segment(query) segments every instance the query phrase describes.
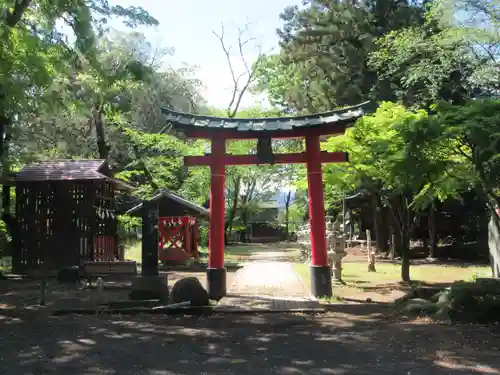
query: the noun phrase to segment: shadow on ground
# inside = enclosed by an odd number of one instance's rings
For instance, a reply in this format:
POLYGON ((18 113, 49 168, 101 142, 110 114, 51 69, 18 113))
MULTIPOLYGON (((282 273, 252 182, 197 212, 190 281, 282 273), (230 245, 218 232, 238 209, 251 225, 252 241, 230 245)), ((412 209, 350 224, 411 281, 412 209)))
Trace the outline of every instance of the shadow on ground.
POLYGON ((21 375, 28 374, 124 374, 181 375, 208 374, 351 374, 360 375, 393 374, 397 375, 470 374, 500 374, 500 366, 498 329, 484 326, 468 325, 446 325, 421 321, 389 321, 383 313, 384 309, 374 309, 373 305, 334 305, 330 313, 313 316, 284 314, 274 315, 223 315, 207 317, 179 317, 152 315, 126 316, 84 316, 50 317, 40 315, 21 314, 16 318, 3 317, 0 321, 0 352, 2 356, 1 373, 21 375))

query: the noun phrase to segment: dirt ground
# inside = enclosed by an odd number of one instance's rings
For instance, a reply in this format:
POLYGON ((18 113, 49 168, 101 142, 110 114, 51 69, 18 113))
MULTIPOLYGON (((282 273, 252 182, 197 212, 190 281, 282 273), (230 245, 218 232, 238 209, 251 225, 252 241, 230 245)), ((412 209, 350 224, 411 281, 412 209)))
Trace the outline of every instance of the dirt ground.
MULTIPOLYGON (((331 304, 327 306, 328 313, 315 315, 283 314, 255 314, 248 315, 220 314, 198 317, 137 314, 131 315, 52 316, 51 311, 60 308, 93 306, 94 291, 76 291, 72 288, 57 287, 53 281, 50 285, 47 307, 38 307, 38 283, 31 281, 0 281, 0 374, 31 375, 69 374, 74 375, 156 375, 287 374, 414 375, 460 375, 471 374, 500 375, 500 326, 460 325, 442 324, 425 319, 411 320, 392 314, 393 310, 389 303, 364 302, 331 304)), ((129 283, 108 281, 105 290, 107 300, 128 299, 129 283)), ((173 285, 181 277, 196 276, 205 284, 205 272, 177 271, 169 273, 169 284, 173 285)), ((228 271, 228 286, 232 284, 234 274, 228 271)))
POLYGON ((79 375, 130 374, 160 375, 281 374, 424 375, 500 374, 500 358, 497 351, 500 346, 500 328, 474 325, 446 325, 423 321, 389 320, 378 314, 385 310, 378 305, 338 305, 335 311, 316 316, 294 315, 222 315, 207 317, 178 317, 155 315, 117 316, 80 316, 46 317, 27 313, 13 318, 4 313, 0 318, 0 374, 32 375, 65 374, 79 375))

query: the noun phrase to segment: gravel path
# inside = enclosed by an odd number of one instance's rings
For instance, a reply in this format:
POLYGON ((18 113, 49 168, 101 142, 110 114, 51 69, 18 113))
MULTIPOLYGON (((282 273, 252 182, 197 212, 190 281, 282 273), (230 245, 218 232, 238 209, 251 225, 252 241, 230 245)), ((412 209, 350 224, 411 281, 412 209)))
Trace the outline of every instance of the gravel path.
POLYGON ((271 296, 276 297, 294 297, 307 298, 311 295, 306 290, 300 278, 295 272, 291 263, 262 261, 257 261, 246 264, 242 269, 237 271, 233 279, 233 283, 229 288, 229 293, 243 295, 271 296))
POLYGON ((0 374, 19 375, 64 374, 75 375, 98 375, 107 374, 132 375, 143 374, 147 375, 296 374, 343 374, 362 375, 366 374, 423 375, 446 374, 454 375, 475 374, 500 374, 499 329, 470 325, 440 325, 421 321, 413 322, 392 322, 373 316, 363 305, 338 306, 339 311, 317 316, 282 315, 258 315, 244 316, 232 315, 205 317, 173 317, 154 315, 126 316, 71 316, 56 318, 28 312, 16 317, 0 316, 0 374))
POLYGON ((275 251, 271 252, 262 252, 251 256, 248 262, 234 274, 233 281, 228 288, 228 295, 218 302, 216 309, 220 311, 237 310, 268 310, 287 311, 299 309, 320 309, 320 304, 316 301, 311 301, 310 292, 306 290, 301 278, 294 270, 292 263, 284 261, 275 261, 275 259, 284 259, 286 255, 285 251, 275 251))

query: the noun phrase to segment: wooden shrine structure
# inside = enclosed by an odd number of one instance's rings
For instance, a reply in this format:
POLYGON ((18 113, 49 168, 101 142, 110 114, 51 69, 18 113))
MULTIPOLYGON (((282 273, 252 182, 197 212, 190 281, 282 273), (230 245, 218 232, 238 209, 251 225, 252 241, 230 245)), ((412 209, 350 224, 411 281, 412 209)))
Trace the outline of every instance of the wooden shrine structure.
POLYGON ((110 170, 106 160, 55 160, 27 166, 15 175, 16 203, 16 214, 12 221, 14 247, 12 261, 13 269, 17 272, 28 272, 40 270, 56 270, 80 264, 85 261, 111 261, 119 259, 117 237, 117 223, 115 201, 115 191, 132 188, 123 182, 110 177, 110 170))
POLYGON ((322 174, 322 163, 336 163, 348 161, 348 155, 343 152, 323 152, 320 148, 320 137, 343 134, 345 130, 364 114, 364 109, 368 103, 364 103, 356 106, 314 115, 289 117, 244 119, 240 118, 223 118, 182 113, 163 108, 162 111, 175 132, 182 133, 185 137, 207 139, 211 140, 211 154, 202 156, 186 156, 183 163, 187 166, 209 166, 211 170, 210 195, 209 264, 207 270, 207 290, 211 299, 220 299, 226 295, 226 270, 224 266, 225 182, 225 167, 229 165, 281 164, 302 163, 307 165, 311 248, 311 283, 312 295, 319 297, 328 297, 332 295, 331 272, 328 261, 325 227, 325 216, 322 174), (272 139, 285 139, 287 138, 305 138, 305 152, 298 153, 274 154, 272 148, 272 139), (257 153, 248 155, 231 155, 226 153, 226 142, 230 139, 257 139, 257 153))
MULTIPOLYGON (((159 236, 158 243, 158 260, 165 262, 185 261, 192 258, 198 259, 198 237, 197 218, 204 217, 208 217, 209 211, 203 207, 199 206, 168 190, 164 189, 158 194, 146 202, 151 205, 156 204, 158 211, 158 232, 159 236)), ((141 216, 144 203, 140 203, 125 213, 135 216, 141 216)))

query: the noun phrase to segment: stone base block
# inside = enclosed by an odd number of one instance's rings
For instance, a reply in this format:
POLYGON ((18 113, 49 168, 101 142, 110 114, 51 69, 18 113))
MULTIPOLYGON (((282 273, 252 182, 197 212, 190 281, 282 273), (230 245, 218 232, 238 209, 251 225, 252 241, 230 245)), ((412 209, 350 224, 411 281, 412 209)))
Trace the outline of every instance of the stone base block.
POLYGON ((311 294, 315 297, 320 298, 324 297, 327 298, 332 297, 332 283, 331 270, 329 266, 318 266, 310 265, 311 294))
POLYGON ((168 279, 166 275, 160 276, 139 276, 132 278, 132 290, 128 297, 132 300, 145 300, 158 299, 163 302, 167 302, 169 297, 168 283, 168 279))
POLYGON ((208 295, 211 300, 219 300, 226 296, 227 292, 226 287, 226 268, 207 268, 206 272, 207 280, 207 289, 208 295))

